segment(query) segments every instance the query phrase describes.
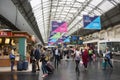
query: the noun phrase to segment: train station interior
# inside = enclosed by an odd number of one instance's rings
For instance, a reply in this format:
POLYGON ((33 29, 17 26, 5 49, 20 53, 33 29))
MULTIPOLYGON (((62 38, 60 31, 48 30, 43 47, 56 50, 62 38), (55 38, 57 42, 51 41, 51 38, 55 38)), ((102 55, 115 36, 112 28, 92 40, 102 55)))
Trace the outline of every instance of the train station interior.
POLYGON ((120 0, 0 0, 0 80, 119 80, 120 78, 120 47, 120 0))

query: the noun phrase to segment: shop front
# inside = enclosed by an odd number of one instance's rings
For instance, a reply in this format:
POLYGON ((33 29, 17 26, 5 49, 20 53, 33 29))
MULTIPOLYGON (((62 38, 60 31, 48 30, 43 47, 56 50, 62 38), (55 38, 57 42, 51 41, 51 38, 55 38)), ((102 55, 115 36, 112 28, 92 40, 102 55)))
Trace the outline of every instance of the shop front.
POLYGON ((15 59, 17 64, 17 61, 22 60, 28 60, 29 62, 29 51, 30 53, 29 49, 30 50, 28 46, 29 46, 30 43, 32 43, 31 38, 31 36, 26 32, 22 32, 18 31, 20 32, 16 31, 18 32, 6 31, 0 31, 0 67, 9 66, 10 66, 10 61, 9 56, 11 47, 14 51, 14 53, 16 57, 15 59))

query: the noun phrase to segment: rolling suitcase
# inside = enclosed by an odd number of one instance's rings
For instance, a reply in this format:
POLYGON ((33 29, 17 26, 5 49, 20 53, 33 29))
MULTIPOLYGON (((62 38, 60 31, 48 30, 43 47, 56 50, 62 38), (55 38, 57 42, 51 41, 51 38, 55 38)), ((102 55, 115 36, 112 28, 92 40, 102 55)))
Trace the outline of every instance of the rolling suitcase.
POLYGON ((46 68, 48 72, 48 74, 53 73, 53 70, 48 66, 46 66, 46 68))
POLYGON ((22 68, 23 62, 22 61, 18 61, 17 66, 17 70, 19 71, 23 70, 23 66, 22 68))
POLYGON ((28 61, 23 61, 23 67, 22 65, 23 70, 27 70, 28 68, 28 61))
POLYGON ((36 61, 34 60, 32 60, 32 72, 36 72, 36 61))
POLYGON ((48 73, 53 73, 54 72, 54 68, 52 64, 49 62, 48 61, 46 67, 48 71, 48 73))

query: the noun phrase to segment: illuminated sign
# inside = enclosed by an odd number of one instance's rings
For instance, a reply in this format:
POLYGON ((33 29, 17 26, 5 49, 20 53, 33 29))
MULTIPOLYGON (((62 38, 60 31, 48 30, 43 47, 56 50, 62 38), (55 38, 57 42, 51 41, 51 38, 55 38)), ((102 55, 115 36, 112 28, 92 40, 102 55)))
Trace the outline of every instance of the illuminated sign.
POLYGON ((8 37, 12 36, 12 33, 11 32, 7 32, 1 31, 0 34, 1 37, 8 36, 8 37))

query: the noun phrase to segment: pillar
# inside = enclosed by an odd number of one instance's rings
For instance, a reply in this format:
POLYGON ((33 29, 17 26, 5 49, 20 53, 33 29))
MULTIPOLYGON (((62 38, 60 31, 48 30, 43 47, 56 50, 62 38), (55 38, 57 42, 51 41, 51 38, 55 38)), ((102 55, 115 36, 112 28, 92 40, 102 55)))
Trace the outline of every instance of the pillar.
POLYGON ((21 60, 25 60, 26 58, 26 38, 19 38, 18 43, 19 41, 18 45, 19 43, 19 51, 18 49, 20 57, 21 60))

